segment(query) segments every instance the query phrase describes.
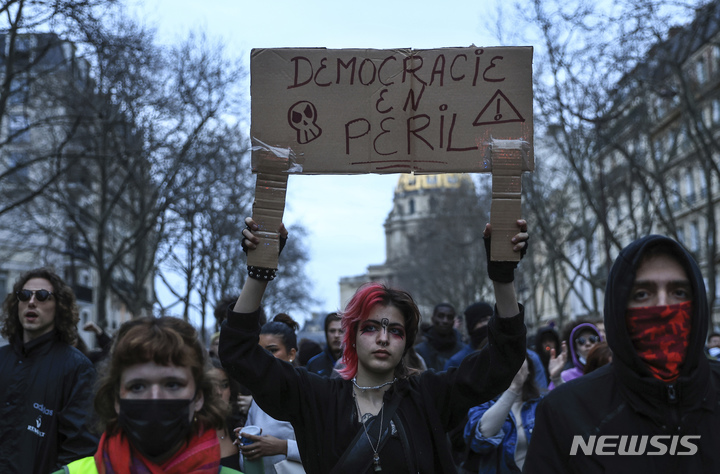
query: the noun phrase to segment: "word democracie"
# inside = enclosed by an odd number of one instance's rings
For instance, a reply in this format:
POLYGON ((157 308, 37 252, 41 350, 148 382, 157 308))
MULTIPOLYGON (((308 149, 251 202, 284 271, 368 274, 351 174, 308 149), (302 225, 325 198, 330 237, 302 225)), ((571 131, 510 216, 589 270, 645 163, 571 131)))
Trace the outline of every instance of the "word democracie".
POLYGON ((695 455, 698 451, 698 446, 691 440, 700 439, 701 435, 656 435, 652 436, 624 435, 606 435, 600 436, 592 435, 586 440, 580 435, 574 435, 570 452, 571 456, 579 455, 579 451, 585 455, 602 455, 607 456, 618 455, 622 456, 641 455, 695 455))
POLYGON ((464 53, 458 53, 449 58, 444 54, 438 54, 430 67, 420 52, 409 55, 391 54, 379 60, 374 58, 360 58, 355 56, 348 58, 335 58, 334 64, 327 65, 328 58, 321 58, 318 64, 304 56, 297 56, 290 59, 294 68, 293 82, 286 89, 292 89, 309 85, 320 87, 328 87, 342 84, 368 86, 378 83, 387 87, 394 85, 399 78, 401 85, 411 80, 426 86, 444 86, 447 79, 456 82, 466 81, 472 77, 472 87, 477 86, 479 78, 482 82, 503 82, 505 78, 497 75, 498 62, 502 62, 504 56, 483 57, 485 50, 481 48, 476 50, 474 60, 464 53))

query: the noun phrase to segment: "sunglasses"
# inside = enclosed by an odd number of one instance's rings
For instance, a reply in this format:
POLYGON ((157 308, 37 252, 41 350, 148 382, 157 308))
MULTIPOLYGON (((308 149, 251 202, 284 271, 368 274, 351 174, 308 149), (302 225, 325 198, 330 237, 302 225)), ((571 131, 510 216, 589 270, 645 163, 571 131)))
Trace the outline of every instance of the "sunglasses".
POLYGON ((53 293, 49 291, 44 289, 38 290, 32 290, 24 289, 17 292, 16 295, 19 301, 25 302, 30 300, 33 295, 35 295, 36 300, 42 302, 46 301, 53 293))
POLYGON ((598 336, 593 335, 586 338, 584 337, 580 337, 576 339, 576 341, 579 345, 583 345, 588 341, 591 343, 597 343, 600 341, 600 337, 598 336))

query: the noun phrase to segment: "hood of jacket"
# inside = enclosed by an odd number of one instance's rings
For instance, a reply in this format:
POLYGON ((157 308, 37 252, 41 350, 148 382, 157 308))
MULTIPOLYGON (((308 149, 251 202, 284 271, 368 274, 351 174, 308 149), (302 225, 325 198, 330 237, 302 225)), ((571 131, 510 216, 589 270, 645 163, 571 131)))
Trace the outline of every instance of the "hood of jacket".
POLYGON ((583 371, 585 364, 579 361, 579 357, 576 350, 575 341, 576 338, 579 333, 586 330, 591 330, 600 338, 600 342, 602 342, 602 336, 601 336, 598 328, 594 324, 588 323, 582 323, 577 326, 572 330, 570 335, 570 339, 568 343, 572 361, 574 366, 582 371, 583 371))
POLYGON ((637 240, 624 248, 616 259, 608 276, 604 305, 604 318, 607 342, 613 353, 612 367, 622 382, 623 386, 641 398, 672 403, 689 403, 703 397, 709 388, 710 367, 703 352, 708 326, 708 310, 705 286, 698 265, 690 254, 677 242, 667 237, 658 235, 651 235, 637 240), (681 369, 679 378, 671 384, 667 384, 653 377, 650 371, 637 354, 630 338, 625 319, 628 299, 634 283, 637 269, 648 250, 661 244, 673 249, 675 257, 685 270, 692 287, 692 322, 686 359, 681 369))
POLYGON ((551 339, 555 341, 556 351, 558 353, 561 349, 561 340, 556 330, 550 326, 543 326, 537 330, 535 337, 535 349, 546 369, 549 361, 549 354, 545 352, 542 343, 542 339, 551 339))

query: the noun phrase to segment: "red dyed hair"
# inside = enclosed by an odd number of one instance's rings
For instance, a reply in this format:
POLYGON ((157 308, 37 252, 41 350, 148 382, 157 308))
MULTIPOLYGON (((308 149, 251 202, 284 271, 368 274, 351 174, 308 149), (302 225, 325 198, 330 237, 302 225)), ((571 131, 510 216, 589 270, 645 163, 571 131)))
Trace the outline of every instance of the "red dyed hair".
MULTIPOLYGON (((344 331, 342 363, 346 366, 338 372, 346 380, 353 378, 357 374, 358 358, 354 345, 356 341, 358 327, 360 323, 368 318, 372 309, 378 305, 385 307, 392 306, 398 309, 403 316, 406 336, 405 353, 413 346, 416 338, 420 316, 417 306, 410 295, 404 291, 391 288, 381 284, 372 282, 365 284, 359 288, 349 302, 344 312, 340 313, 342 327, 344 331)), ((401 362, 396 369, 396 375, 405 376, 406 372, 401 362)))

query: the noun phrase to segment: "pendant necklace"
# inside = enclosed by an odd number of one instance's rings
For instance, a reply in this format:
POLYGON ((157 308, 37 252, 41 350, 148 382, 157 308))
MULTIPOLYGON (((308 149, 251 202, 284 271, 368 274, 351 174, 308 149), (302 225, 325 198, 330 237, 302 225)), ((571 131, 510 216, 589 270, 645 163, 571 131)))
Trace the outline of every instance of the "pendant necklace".
MULTIPOLYGON (((369 444, 373 452, 373 461, 374 471, 377 472, 382 471, 378 452, 380 443, 381 443, 383 423, 384 409, 384 399, 383 404, 380 411, 380 423, 377 444, 376 446, 373 446, 372 442, 367 430, 365 422, 361 417, 361 422, 369 444)), ((361 411, 356 397, 353 390, 353 398, 355 401, 358 412, 359 415, 361 411)), ((383 385, 386 385, 393 382, 389 382, 383 385)))

